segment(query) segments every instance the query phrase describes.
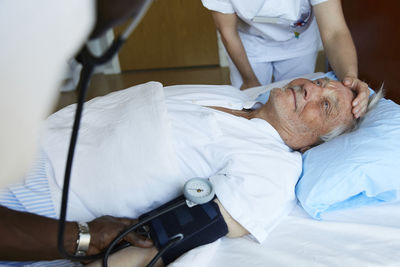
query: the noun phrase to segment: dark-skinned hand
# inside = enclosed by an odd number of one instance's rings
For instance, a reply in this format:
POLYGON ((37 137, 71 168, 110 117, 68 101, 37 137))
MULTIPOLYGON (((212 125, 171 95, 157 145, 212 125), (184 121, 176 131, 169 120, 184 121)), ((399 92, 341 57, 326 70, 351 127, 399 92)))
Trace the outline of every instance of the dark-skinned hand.
MULTIPOLYGON (((97 254, 104 251, 109 245, 116 237, 130 226, 138 222, 138 220, 134 219, 122 218, 118 218, 110 216, 102 216, 88 223, 90 231, 91 237, 89 248, 87 254, 92 255, 97 254)), ((149 248, 153 246, 153 242, 150 240, 134 232, 130 232, 129 234, 125 236, 122 240, 126 241, 130 243, 134 246, 145 248, 149 248)))

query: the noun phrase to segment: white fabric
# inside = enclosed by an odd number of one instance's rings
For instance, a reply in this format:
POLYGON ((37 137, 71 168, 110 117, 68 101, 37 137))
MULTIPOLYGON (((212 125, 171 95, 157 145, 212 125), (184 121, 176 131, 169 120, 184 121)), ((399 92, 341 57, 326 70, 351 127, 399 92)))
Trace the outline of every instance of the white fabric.
MULTIPOLYGON (((151 82, 125 90, 113 93, 103 97, 96 98, 86 103, 80 129, 71 178, 68 219, 77 220, 89 220, 99 216, 107 214, 117 216, 137 217, 152 207, 156 207, 164 203, 169 199, 177 195, 184 182, 178 169, 171 141, 168 121, 162 87, 160 83, 151 82)), ((63 182, 67 149, 69 143, 72 121, 75 110, 75 105, 71 105, 50 116, 47 122, 46 136, 44 137, 43 150, 48 156, 51 163, 48 167, 49 183, 54 201, 56 210, 59 210, 61 190, 63 182)))
POLYGON ((230 215, 243 226, 260 242, 264 240, 271 229, 293 208, 294 200, 293 189, 301 172, 301 157, 299 153, 291 151, 284 143, 275 129, 262 119, 247 120, 224 112, 180 102, 168 101, 168 111, 171 116, 172 128, 178 158, 185 177, 195 177, 210 178, 218 198, 230 215))
POLYGON ((228 85, 221 85, 217 86, 209 85, 176 85, 165 87, 164 93, 167 99, 177 101, 181 101, 198 105, 207 106, 216 106, 239 110, 243 108, 250 109, 254 105, 256 96, 254 94, 250 95, 247 94, 247 90, 245 91, 241 91, 228 85))
POLYGON ((301 171, 301 157, 299 153, 291 151, 283 142, 276 130, 263 120, 257 119, 247 120, 216 110, 193 105, 218 106, 239 110, 252 107, 255 102, 253 96, 230 86, 183 85, 166 87, 165 92, 167 99, 169 113, 171 114, 173 134, 181 168, 185 172, 184 177, 209 177, 215 188, 217 196, 230 215, 243 226, 261 243, 268 234, 291 209, 293 205, 292 187, 297 182, 297 177, 301 171), (181 127, 181 121, 185 121, 185 127, 181 127))
MULTIPOLYGON (((288 213, 295 203, 294 187, 301 172, 301 155, 286 146, 276 131, 266 121, 259 119, 249 120, 193 103, 194 97, 201 105, 218 105, 240 109, 254 103, 242 92, 230 86, 201 86, 177 86, 165 89, 167 97, 166 106, 162 100, 161 84, 156 83, 148 83, 93 100, 87 103, 84 114, 73 168, 68 215, 70 219, 89 219, 105 214, 120 216, 136 217, 178 195, 185 180, 195 177, 209 178, 215 187, 216 194, 227 211, 261 243, 271 229, 288 213)), ((67 144, 73 110, 73 106, 64 109, 51 116, 48 121, 48 134, 45 138, 44 149, 53 165, 48 169, 50 186, 56 206, 59 204, 60 185, 63 178, 67 144), (55 175, 51 180, 53 170, 55 175)))
MULTIPOLYGON (((288 80, 290 77, 292 81, 296 77, 307 75, 305 74, 313 73, 315 69, 317 52, 312 53, 288 59, 271 62, 250 62, 252 68, 259 82, 264 85, 272 83, 272 75, 274 75, 274 81, 288 80)), ((230 79, 232 86, 238 88, 242 85, 243 81, 241 76, 238 70, 229 57, 230 75, 230 79)))
POLYGON ((200 267, 204 266, 213 267, 227 266, 238 267, 244 266, 261 267, 268 266, 285 267, 289 266, 308 267, 335 266, 366 266, 370 267, 391 266, 398 266, 400 261, 400 203, 367 207, 332 213, 322 221, 311 219, 299 205, 270 233, 264 244, 253 243, 248 237, 236 238, 222 238, 218 244, 211 244, 208 250, 206 245, 199 249, 195 249, 177 259, 170 267, 179 267, 183 266, 200 267), (193 259, 203 259, 200 265, 193 259))
MULTIPOLYGON (((252 20, 255 16, 280 18, 295 21, 299 19, 302 13, 310 12, 311 7, 308 0, 289 0, 285 1, 275 0, 262 0, 254 1, 232 0, 202 0, 203 5, 210 10, 217 11, 223 13, 236 13, 243 22, 238 24, 239 33, 248 57, 251 62, 274 61, 286 59, 315 52, 318 48, 320 42, 318 28, 314 18, 309 27, 305 32, 301 33, 299 38, 295 38, 293 31, 291 31, 289 26, 275 23, 259 23, 252 20)), ((314 5, 324 2, 324 0, 310 2, 314 5)))
POLYGON ((330 1, 328 0, 310 0, 311 5, 313 5, 314 6, 324 2, 330 1))
POLYGON ((36 150, 40 127, 40 122, 48 115, 56 101, 60 81, 64 78, 68 60, 80 49, 90 32, 95 20, 95 0, 71 0, 65 1, 43 0, 28 1, 0 0, 0 7, 0 34, 1 38, 0 63, 0 72, 2 76, 0 80, 0 123, 2 127, 0 134, 0 160, 2 164, 0 168, 0 187, 22 178, 33 158, 33 154, 36 150))
MULTIPOLYGON (((0 190, 0 205, 4 206, 8 208, 22 212, 28 212, 56 219, 56 212, 53 205, 46 172, 46 164, 48 164, 48 160, 41 152, 36 158, 32 167, 22 183, 17 183, 0 190)), ((0 266, 3 267, 21 266, 28 267, 74 267, 83 266, 78 262, 73 262, 69 260, 53 260, 51 261, 0 261, 0 266)))

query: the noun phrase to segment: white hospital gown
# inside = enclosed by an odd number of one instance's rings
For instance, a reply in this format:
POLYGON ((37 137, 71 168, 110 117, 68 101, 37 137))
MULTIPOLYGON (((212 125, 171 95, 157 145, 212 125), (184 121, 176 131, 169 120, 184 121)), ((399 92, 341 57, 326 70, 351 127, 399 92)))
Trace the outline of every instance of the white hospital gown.
MULTIPOLYGON (((230 86, 204 86, 198 85, 176 86, 163 88, 160 83, 148 83, 87 103, 77 147, 71 180, 68 208, 68 220, 90 220, 105 214, 115 216, 138 217, 145 212, 157 207, 182 193, 182 185, 189 179, 195 177, 209 178, 214 185, 217 196, 230 215, 249 231, 261 243, 273 228, 290 210, 295 203, 295 185, 301 173, 302 166, 300 153, 292 150, 284 143, 275 129, 265 121, 260 119, 249 120, 204 106, 219 106, 235 109, 250 108, 255 102, 244 93, 230 86), (132 94, 139 90, 146 94, 142 102, 139 97, 132 94), (141 160, 145 166, 135 165, 136 160, 141 160), (155 100, 150 101, 150 95, 155 96, 155 100), (149 114, 158 109, 153 115, 149 114), (142 127, 149 127, 145 131, 142 127)), ((71 115, 64 110, 49 118, 50 130, 44 150, 49 156, 48 172, 49 183, 55 207, 59 210, 61 184, 63 180, 68 131, 65 126, 71 115)))
MULTIPOLYGON (((145 212, 154 208, 181 194, 184 182, 193 177, 209 178, 215 187, 216 194, 227 211, 261 243, 271 229, 288 213, 295 201, 294 187, 301 172, 301 154, 291 150, 283 141, 276 130, 264 120, 256 119, 249 120, 203 106, 219 106, 237 109, 250 106, 255 103, 247 95, 230 86, 203 86, 169 87, 165 88, 165 102, 162 85, 158 83, 148 83, 87 102, 81 128, 72 173, 67 214, 68 220, 90 220, 105 214, 115 216, 138 217, 145 212), (135 164, 144 157, 148 163, 142 168, 144 172, 135 172, 142 166, 135 164), (139 90, 146 94, 143 101, 138 101, 139 97, 135 93, 139 90), (148 127, 153 131, 142 130, 141 126, 148 127), (134 118, 144 118, 141 123, 134 118), (158 126, 165 124, 169 130, 158 126), (155 110, 155 116, 148 114, 155 110), (150 95, 157 96, 152 101, 150 95)), ((48 158, 46 162, 46 172, 55 210, 59 211, 62 183, 64 176, 65 160, 71 120, 75 108, 71 107, 64 109, 50 117, 48 121, 48 132, 42 149, 48 158)))
MULTIPOLYGON (((93 108, 95 122, 106 120, 106 114, 100 111, 115 108, 109 122, 104 124, 110 136, 89 124, 87 128, 84 122, 79 141, 84 142, 77 146, 78 151, 83 148, 86 157, 94 158, 94 165, 86 165, 92 161, 82 162, 83 158, 76 157, 73 170, 86 170, 85 175, 79 171, 72 179, 70 190, 68 208, 69 220, 89 220, 104 214, 118 216, 137 217, 144 212, 182 193, 180 186, 187 180, 194 177, 210 178, 219 199, 227 211, 261 243, 268 233, 289 211, 295 200, 294 187, 301 172, 301 155, 286 146, 275 129, 265 121, 260 119, 249 120, 203 106, 218 106, 239 109, 251 107, 254 103, 248 96, 230 86, 193 86, 174 86, 165 88, 166 101, 165 105, 169 119, 168 121, 173 138, 172 143, 178 162, 176 176, 166 172, 165 176, 143 178, 124 171, 127 166, 112 166, 121 163, 125 142, 132 135, 126 128, 132 114, 127 114, 125 124, 120 116, 132 108, 131 102, 121 103, 121 99, 135 98, 128 89, 99 99, 86 104, 87 116, 93 108), (116 161, 97 162, 106 154, 97 155, 103 146, 112 157, 117 157, 116 161), (121 170, 122 176, 98 173, 103 163, 106 169, 121 170), (91 130, 104 142, 92 142, 91 130), (122 154, 116 154, 103 143, 111 142, 111 147, 122 154), (119 133, 128 138, 115 140, 119 133), (117 115, 119 123, 111 124, 117 115), (98 174, 94 177, 96 184, 91 180, 93 174, 98 174), (114 114, 117 110, 122 114, 114 114), (99 193, 99 187, 104 190, 99 193), (121 203, 121 199, 127 202, 121 203)), ((60 183, 63 179, 63 171, 53 167, 65 165, 65 150, 63 146, 67 145, 69 129, 68 123, 70 119, 66 108, 48 120, 57 133, 64 131, 61 135, 53 135, 55 141, 43 146, 43 157, 40 161, 40 171, 33 170, 32 178, 27 178, 26 183, 14 187, 0 195, 1 204, 16 209, 40 214, 45 210, 45 216, 57 217, 61 193, 60 183), (43 199, 40 210, 30 208, 30 201, 34 202, 39 198, 43 199), (60 155, 54 153, 50 148, 61 151, 60 155), (59 128, 54 122, 54 118, 59 119, 59 128), (21 195, 20 200, 15 192, 21 195)), ((162 85, 158 83, 150 83, 142 85, 145 93, 156 87, 162 92, 162 85)), ((148 165, 155 169, 163 164, 155 160, 148 165)), ((135 151, 135 148, 128 147, 127 151, 135 151)), ((46 265, 42 262, 38 262, 39 266, 46 265)), ((59 267, 61 262, 53 263, 59 267)))
POLYGON ((290 210, 295 202, 294 188, 301 171, 301 157, 299 153, 293 151, 283 142, 278 133, 272 126, 262 119, 254 119, 250 120, 213 109, 179 101, 167 101, 168 112, 171 117, 172 129, 179 165, 186 178, 196 177, 209 178, 215 188, 216 194, 226 210, 260 242, 264 240, 269 232, 290 210))

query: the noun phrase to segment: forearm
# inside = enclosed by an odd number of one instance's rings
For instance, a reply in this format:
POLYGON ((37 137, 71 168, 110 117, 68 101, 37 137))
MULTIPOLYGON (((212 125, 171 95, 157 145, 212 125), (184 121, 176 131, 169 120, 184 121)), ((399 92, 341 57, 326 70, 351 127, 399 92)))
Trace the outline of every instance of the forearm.
POLYGON ((235 34, 225 34, 221 33, 222 40, 229 55, 232 61, 238 70, 241 76, 244 83, 251 83, 256 81, 259 82, 251 66, 249 61, 242 43, 237 33, 235 34))
MULTIPOLYGON (((125 266, 134 267, 142 267, 147 266, 154 257, 159 251, 154 247, 150 248, 140 248, 131 246, 112 254, 111 254, 108 260, 108 266, 119 267, 127 267, 125 266)), ((103 262, 102 260, 98 260, 86 265, 89 267, 101 267, 103 262)), ((164 266, 161 258, 156 262, 155 267, 159 267, 164 266)))
POLYGON ((219 202, 218 199, 214 200, 218 205, 221 213, 228 227, 228 232, 227 236, 233 238, 235 238, 243 236, 249 234, 249 232, 235 220, 231 217, 229 213, 228 213, 220 202, 219 202))
MULTIPOLYGON (((157 253, 158 252, 155 247, 146 249, 142 248, 133 247, 129 247, 111 255, 109 259, 109 265, 114 266, 146 266, 157 253)), ((219 201, 215 198, 214 202, 217 203, 224 220, 228 227, 228 232, 226 236, 231 238, 235 238, 243 236, 249 233, 248 231, 232 218, 219 201)), ((88 265, 88 266, 93 267, 101 266, 102 261, 98 260, 88 265)), ((160 259, 156 264, 156 266, 163 266, 163 263, 160 259)))
MULTIPOLYGON (((48 218, 33 214, 15 211, 0 206, 0 233, 2 240, 0 247, 0 260, 7 260, 23 261, 30 260, 50 260, 62 258, 57 249, 57 241, 58 221, 53 219, 48 218)), ((74 253, 76 247, 77 233, 78 231, 75 222, 67 222, 64 246, 69 253, 74 253)))
POLYGON ((330 0, 328 1, 314 6, 315 15, 317 20, 322 41, 330 64, 338 77, 343 83, 346 86, 350 87, 353 91, 357 93, 357 97, 352 102, 352 112, 357 119, 365 113, 367 108, 369 91, 366 83, 358 79, 358 69, 357 54, 351 35, 344 18, 340 0, 330 0))
POLYGON ((354 77, 358 77, 358 67, 356 50, 350 32, 348 28, 343 14, 340 0, 330 0, 328 1, 314 6, 314 10, 325 51, 330 64, 340 80, 347 76, 354 77))
POLYGON ((332 40, 324 41, 324 49, 330 64, 333 69, 340 80, 342 80, 346 77, 358 77, 358 66, 356 50, 349 31, 348 33, 344 32, 345 33, 338 33, 332 36, 332 40))
POLYGON ((258 80, 251 66, 243 45, 238 33, 237 28, 237 19, 236 14, 222 14, 218 12, 213 12, 213 17, 217 28, 221 35, 222 41, 231 59, 238 70, 241 76, 244 83, 251 83, 249 84, 257 83, 259 84, 258 80))

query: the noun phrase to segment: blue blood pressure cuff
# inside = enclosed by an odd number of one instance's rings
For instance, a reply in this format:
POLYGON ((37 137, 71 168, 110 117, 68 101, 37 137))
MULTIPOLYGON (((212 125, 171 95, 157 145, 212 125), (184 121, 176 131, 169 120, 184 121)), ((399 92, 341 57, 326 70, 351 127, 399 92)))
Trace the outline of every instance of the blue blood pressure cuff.
MULTIPOLYGON (((171 239, 181 234, 184 237, 166 250, 162 257, 165 265, 167 265, 184 253, 199 246, 213 242, 221 237, 225 236, 228 232, 228 228, 219 209, 218 204, 211 200, 210 202, 189 208, 187 205, 180 206, 148 222, 147 225, 150 236, 159 251, 167 245, 171 239)), ((139 221, 148 217, 167 207, 184 200, 184 196, 180 196, 158 208, 143 215, 139 218, 139 221)))

